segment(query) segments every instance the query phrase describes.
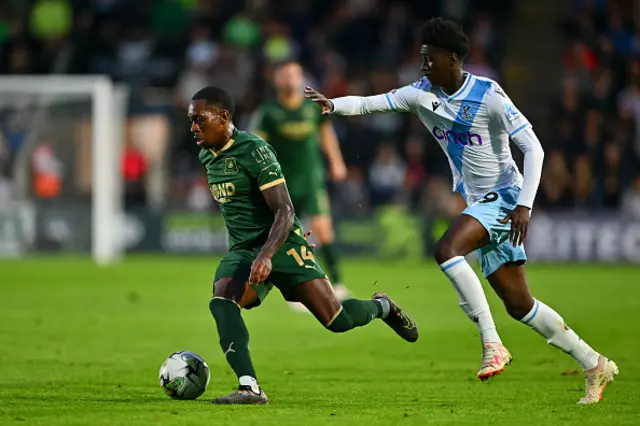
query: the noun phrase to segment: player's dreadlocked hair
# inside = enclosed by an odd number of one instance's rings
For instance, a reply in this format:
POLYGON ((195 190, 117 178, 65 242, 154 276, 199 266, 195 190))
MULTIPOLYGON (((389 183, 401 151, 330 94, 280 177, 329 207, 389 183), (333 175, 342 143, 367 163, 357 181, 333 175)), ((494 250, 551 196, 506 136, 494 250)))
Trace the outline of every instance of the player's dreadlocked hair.
POLYGON ((469 39, 460 26, 454 22, 437 17, 429 19, 422 28, 421 32, 422 44, 431 45, 441 48, 454 53, 462 60, 467 55, 469 48, 469 39))
POLYGON ((235 104, 231 95, 220 87, 208 86, 199 90, 197 93, 193 95, 192 100, 199 100, 204 99, 207 105, 211 105, 219 108, 228 111, 231 116, 233 116, 235 109, 235 104))

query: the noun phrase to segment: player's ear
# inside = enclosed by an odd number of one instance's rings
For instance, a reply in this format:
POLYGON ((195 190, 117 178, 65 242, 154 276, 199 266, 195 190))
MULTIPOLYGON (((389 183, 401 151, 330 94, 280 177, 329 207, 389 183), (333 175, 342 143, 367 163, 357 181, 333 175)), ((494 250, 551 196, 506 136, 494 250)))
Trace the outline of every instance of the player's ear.
POLYGON ((458 55, 455 53, 451 53, 449 57, 450 62, 452 65, 455 64, 458 59, 458 55))
POLYGON ((222 109, 219 113, 220 119, 221 124, 225 125, 226 124, 230 121, 230 115, 229 111, 223 110, 222 109))

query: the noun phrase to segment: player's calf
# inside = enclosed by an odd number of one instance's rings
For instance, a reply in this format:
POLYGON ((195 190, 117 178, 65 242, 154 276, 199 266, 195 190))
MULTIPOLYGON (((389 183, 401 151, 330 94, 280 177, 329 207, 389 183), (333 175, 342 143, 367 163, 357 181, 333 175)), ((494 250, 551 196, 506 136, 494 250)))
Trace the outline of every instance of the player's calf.
POLYGON ((366 325, 376 318, 381 318, 385 313, 384 303, 373 300, 364 300, 350 299, 343 302, 339 309, 329 321, 324 325, 327 329, 333 332, 340 333, 348 331, 354 328, 366 325))
POLYGON ((535 305, 534 298, 530 297, 529 298, 517 300, 503 300, 504 305, 507 312, 512 318, 519 321, 527 315, 535 305))
POLYGON ((452 284, 459 297, 459 305, 468 317, 478 328, 483 346, 489 343, 501 343, 481 282, 476 273, 466 260, 464 256, 480 247, 488 242, 488 234, 485 228, 476 218, 462 213, 440 239, 437 244, 434 256, 442 271, 452 284))
POLYGON ((267 400, 258 383, 249 350, 249 334, 241 314, 241 307, 255 301, 255 292, 250 291, 244 282, 227 277, 216 281, 214 288, 214 296, 209 303, 209 309, 216 322, 220 346, 228 363, 237 375, 239 382, 239 389, 231 394, 213 401, 217 404, 265 404, 267 400))
POLYGON ((547 342, 573 357, 580 366, 586 371, 595 368, 598 364, 600 355, 595 351, 570 328, 567 325, 562 317, 555 311, 544 303, 534 299, 534 304, 531 310, 519 320, 527 325, 546 338, 547 342))
POLYGON ((404 311, 396 304, 384 293, 376 293, 371 300, 367 300, 349 299, 343 302, 341 306, 334 316, 325 326, 328 330, 339 333, 348 331, 354 328, 365 325, 377 318, 381 319, 401 337, 405 340, 411 342, 415 342, 418 337, 418 332, 416 324, 412 317, 404 311))
POLYGON ((488 281, 502 301, 508 314, 513 318, 519 321, 527 315, 534 308, 535 300, 531 294, 524 275, 524 267, 522 262, 511 262, 501 266, 496 272, 488 277, 488 281))
POLYGON ((585 372, 585 395, 578 404, 592 404, 600 401, 608 383, 612 382, 619 371, 617 365, 612 361, 604 357, 594 350, 571 329, 567 325, 562 317, 555 311, 544 303, 534 299, 534 305, 531 311, 520 320, 546 338, 548 343, 556 347, 571 356, 582 368, 585 372))
POLYGON ((340 304, 337 299, 327 279, 316 279, 298 285, 295 290, 295 299, 303 303, 309 310, 328 330, 338 333, 346 332, 354 328, 366 325, 377 318, 383 319, 397 333, 406 340, 412 342, 417 340, 417 328, 413 319, 394 303, 389 297, 382 293, 375 294, 372 300, 349 299, 340 304))

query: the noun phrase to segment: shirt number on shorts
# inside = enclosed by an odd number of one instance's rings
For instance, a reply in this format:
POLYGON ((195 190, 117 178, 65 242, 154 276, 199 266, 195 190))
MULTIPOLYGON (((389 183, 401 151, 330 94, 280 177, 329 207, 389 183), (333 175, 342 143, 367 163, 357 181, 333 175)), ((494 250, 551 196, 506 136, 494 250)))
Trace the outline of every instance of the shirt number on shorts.
POLYGON ((486 203, 495 202, 497 199, 498 201, 499 196, 496 192, 490 192, 489 194, 488 192, 480 202, 481 203, 486 203))
POLYGON ((313 261, 315 260, 314 256, 312 252, 308 250, 306 246, 302 245, 300 249, 300 255, 295 248, 292 248, 285 253, 289 256, 292 256, 299 266, 304 266, 305 264, 304 260, 308 260, 313 261))

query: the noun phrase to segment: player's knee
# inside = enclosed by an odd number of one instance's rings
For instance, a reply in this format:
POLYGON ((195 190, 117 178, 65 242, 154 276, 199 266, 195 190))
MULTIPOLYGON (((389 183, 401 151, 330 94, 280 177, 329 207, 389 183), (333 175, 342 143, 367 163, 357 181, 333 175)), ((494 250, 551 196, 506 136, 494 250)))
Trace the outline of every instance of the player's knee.
POLYGON ((240 309, 240 306, 233 300, 221 297, 213 297, 209 303, 209 307, 210 311, 216 320, 219 316, 224 315, 230 309, 240 309))
POLYGON ((347 331, 353 328, 353 323, 349 315, 342 309, 341 309, 337 316, 324 327, 333 332, 338 333, 342 333, 347 331))
POLYGON ((212 313, 213 313, 220 310, 220 306, 225 303, 232 302, 232 301, 218 297, 213 297, 209 302, 209 308, 212 313))
POLYGON ((461 255, 457 251, 453 242, 449 239, 441 238, 436 244, 434 255, 435 260, 439 265, 454 257, 461 255))
POLYGON ((255 302, 258 296, 255 290, 248 283, 241 280, 223 278, 214 283, 213 296, 214 299, 228 300, 240 307, 245 307, 255 302))
POLYGON ((223 278, 215 282, 214 281, 213 292, 213 298, 221 298, 233 300, 238 303, 244 291, 244 285, 237 281, 232 279, 223 278))

